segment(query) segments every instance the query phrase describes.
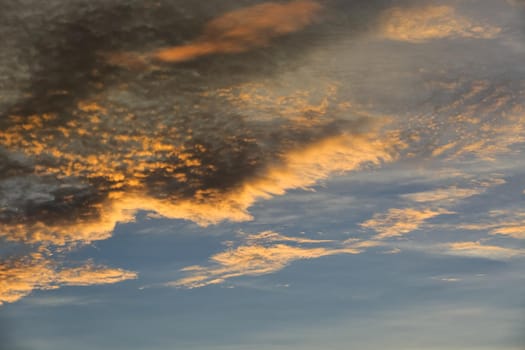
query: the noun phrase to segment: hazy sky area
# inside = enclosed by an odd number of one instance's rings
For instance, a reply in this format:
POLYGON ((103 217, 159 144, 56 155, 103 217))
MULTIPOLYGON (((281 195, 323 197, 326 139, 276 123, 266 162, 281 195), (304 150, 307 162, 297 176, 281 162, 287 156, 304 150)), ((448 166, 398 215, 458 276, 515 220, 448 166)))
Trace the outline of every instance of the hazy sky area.
POLYGON ((287 0, 271 2, 256 0, 131 0, 0 0, 0 350, 182 350, 524 350, 525 344, 525 0, 287 0))

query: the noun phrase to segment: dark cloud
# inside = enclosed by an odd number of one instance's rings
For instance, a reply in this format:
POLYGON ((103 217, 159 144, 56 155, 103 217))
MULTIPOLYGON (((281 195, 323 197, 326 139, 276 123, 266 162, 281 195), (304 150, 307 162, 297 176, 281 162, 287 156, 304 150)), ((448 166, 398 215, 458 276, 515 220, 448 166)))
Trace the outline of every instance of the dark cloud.
MULTIPOLYGON (((367 114, 346 105, 348 95, 340 96, 338 68, 327 68, 328 76, 317 67, 303 67, 305 57, 314 50, 322 52, 326 44, 354 38, 377 26, 384 8, 411 3, 406 1, 297 1, 273 3, 252 0, 196 3, 188 0, 147 2, 141 1, 57 1, 42 2, 27 0, 26 5, 8 3, 0 16, 0 35, 6 39, 0 58, 3 79, 0 90, 0 234, 5 239, 46 247, 82 244, 110 237, 116 222, 130 221, 137 209, 151 210, 168 217, 188 219, 207 224, 226 219, 241 220, 249 218, 247 209, 256 199, 267 198, 293 188, 307 187, 334 171, 346 171, 392 159, 401 145, 398 134, 376 136, 378 122, 367 114), (231 27, 223 22, 257 11, 272 14, 275 8, 302 14, 289 25, 279 16, 270 20, 279 30, 264 21, 257 24, 240 21, 231 27), (184 60, 158 59, 159 51, 191 47, 210 44, 214 49, 203 54, 184 56, 184 60), (145 56, 150 58, 139 62, 127 58, 145 56)), ((337 64, 346 64, 349 49, 344 47, 337 64)))
POLYGON ((355 116, 339 105, 337 88, 329 78, 316 79, 316 83, 300 84, 301 72, 283 82, 282 92, 274 96, 276 78, 300 68, 302 57, 329 37, 346 30, 348 17, 337 12, 338 3, 318 3, 308 0, 268 4, 261 1, 195 3, 190 1, 130 2, 76 0, 65 4, 61 1, 40 2, 29 0, 23 3, 8 2, 0 15, 0 34, 4 46, 0 53, 0 228, 2 246, 0 264, 0 303, 14 302, 38 289, 49 289, 67 285, 106 284, 136 278, 135 272, 95 265, 89 261, 77 267, 68 267, 63 256, 76 247, 110 237, 117 222, 129 222, 138 209, 154 211, 165 217, 187 219, 203 224, 251 218, 246 210, 255 200, 281 194, 292 188, 310 186, 333 171, 344 171, 390 159, 397 140, 376 142, 366 135, 375 127, 368 116, 355 116), (208 26, 207 41, 215 40, 210 28, 223 28, 229 12, 235 18, 244 13, 253 14, 254 9, 268 9, 279 29, 267 35, 268 26, 264 20, 258 25, 248 24, 246 37, 243 21, 218 36, 220 51, 179 62, 152 60, 141 66, 116 65, 108 57, 120 52, 139 54, 180 46, 192 41, 208 26), (290 27, 274 9, 307 12, 290 27), (245 41, 256 36, 255 46, 245 41))
MULTIPOLYGON (((116 52, 145 52, 183 44, 194 39, 208 23, 219 15, 265 3, 261 1, 229 2, 196 5, 192 2, 183 0, 175 2, 117 2, 77 1, 66 4, 54 1, 47 3, 29 1, 26 5, 9 3, 4 8, 0 33, 7 38, 2 65, 15 69, 8 73, 2 93, 2 106, 0 124, 3 149, 0 155, 1 202, 0 218, 4 224, 59 225, 70 222, 98 220, 101 216, 101 206, 115 191, 142 191, 153 197, 173 201, 196 198, 200 201, 219 196, 265 172, 269 167, 281 163, 286 153, 343 133, 361 133, 366 121, 349 122, 334 115, 311 123, 295 122, 283 118, 268 122, 255 121, 232 111, 222 98, 205 94, 292 69, 304 53, 320 44, 329 36, 336 36, 350 29, 357 33, 366 29, 367 21, 356 23, 356 18, 371 18, 387 1, 373 1, 366 5, 355 2, 329 2, 295 1, 321 13, 320 18, 283 29, 283 36, 272 34, 259 45, 252 45, 238 52, 221 52, 176 64, 152 64, 137 70, 119 67, 107 61, 107 55, 116 52)), ((208 40, 213 40, 213 33, 207 33, 208 40)))
MULTIPOLYGON (((44 3, 28 1, 26 5, 11 1, 4 7, 0 35, 5 38, 6 48, 2 55, 3 65, 15 71, 6 70, 5 90, 18 87, 21 95, 16 102, 2 111, 2 115, 26 115, 48 113, 60 114, 60 120, 67 117, 80 99, 99 93, 109 86, 133 78, 134 72, 126 72, 108 63, 101 54, 122 51, 134 51, 139 52, 187 43, 197 37, 208 22, 221 14, 259 4, 264 1, 246 1, 241 4, 229 0, 216 4, 196 4, 187 0, 151 2, 94 1, 90 2, 76 0, 67 4, 52 1, 44 3)), ((388 1, 371 1, 364 5, 356 1, 346 2, 319 2, 320 6, 325 5, 324 15, 329 21, 320 21, 300 32, 271 41, 271 48, 254 49, 237 55, 206 57, 182 65, 162 66, 162 74, 169 74, 170 80, 177 81, 180 90, 199 89, 249 80, 254 76, 273 74, 281 70, 324 39, 342 32, 346 35, 349 27, 355 32, 366 27, 372 16, 388 1), (201 78, 187 74, 188 71, 198 72, 201 78)), ((142 76, 139 81, 150 89, 154 76, 142 76)))

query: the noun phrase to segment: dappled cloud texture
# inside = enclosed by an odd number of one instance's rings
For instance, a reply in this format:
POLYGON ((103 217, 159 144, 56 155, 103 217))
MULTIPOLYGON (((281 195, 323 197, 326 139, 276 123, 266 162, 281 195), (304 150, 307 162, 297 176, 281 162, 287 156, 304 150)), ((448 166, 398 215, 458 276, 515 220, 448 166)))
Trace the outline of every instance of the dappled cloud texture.
MULTIPOLYGON (((136 273, 87 263, 74 267, 61 263, 55 254, 110 237, 117 223, 131 222, 140 209, 168 218, 185 219, 204 225, 251 219, 250 208, 255 202, 283 194, 292 189, 309 188, 328 176, 389 163, 403 156, 425 155, 455 160, 468 156, 492 159, 523 141, 522 87, 487 80, 448 82, 432 90, 450 98, 430 117, 415 116, 410 125, 421 125, 421 129, 402 130, 405 121, 369 111, 375 106, 353 102, 347 88, 354 83, 334 76, 324 77, 325 62, 301 69, 297 68, 322 39, 351 28, 351 33, 361 33, 379 19, 381 33, 388 39, 417 42, 446 37, 491 38, 498 34, 498 29, 466 19, 447 6, 399 7, 388 10, 389 1, 351 2, 280 1, 276 2, 209 2, 195 5, 188 1, 142 5, 107 3, 102 11, 96 1, 54 8, 41 3, 17 23, 17 8, 7 7, 0 16, 0 29, 6 44, 0 55, 2 72, 10 88, 0 90, 0 237, 3 243, 27 245, 26 249, 40 253, 24 260, 10 257, 2 260, 2 302, 14 302, 33 290, 55 288, 62 286, 111 283, 136 277, 136 273), (323 17, 331 5, 330 19, 338 25, 323 24, 323 17), (497 114, 505 110, 506 118, 496 124, 497 114)), ((217 283, 235 276, 264 274, 278 270, 295 260, 358 252, 364 246, 269 235, 249 239, 231 250, 212 257, 209 265, 197 267, 175 285, 190 287, 217 283)), ((376 233, 374 244, 392 237, 401 237, 425 225, 426 221, 449 212, 430 207, 414 209, 394 209, 373 216, 361 226, 376 233)), ((517 236, 512 229, 497 228, 492 234, 517 236)), ((431 194, 411 195, 414 202, 426 201, 431 194)), ((466 190, 455 197, 466 198, 477 193, 466 190)), ((433 195, 438 203, 449 191, 433 195)), ((337 52, 347 62, 348 52, 337 52)))
POLYGON ((11 152, 5 155, 7 160, 16 164, 20 170, 7 175, 0 181, 2 234, 7 239, 34 243, 44 241, 61 245, 75 240, 88 242, 108 238, 115 224, 132 220, 134 212, 140 209, 154 211, 166 217, 188 219, 204 224, 215 223, 224 220, 242 221, 250 218, 247 209, 258 199, 279 195, 290 189, 307 187, 332 173, 350 171, 360 167, 392 160, 395 156, 395 149, 402 146, 394 133, 377 140, 368 128, 369 121, 363 120, 337 122, 333 120, 316 126, 287 123, 267 136, 263 134, 266 129, 256 125, 250 128, 247 120, 227 121, 222 122, 220 117, 203 117, 202 124, 192 123, 191 127, 181 125, 177 117, 160 117, 159 124, 152 118, 142 121, 140 117, 130 116, 135 123, 143 124, 143 128, 129 129, 124 121, 117 121, 109 115, 87 113, 73 122, 76 127, 66 130, 54 125, 44 117, 33 116, 28 124, 15 124, 0 135, 11 152))
MULTIPOLYGON (((253 84, 220 79, 220 72, 209 79, 191 70, 165 67, 140 77, 108 68, 98 55, 107 51, 98 36, 100 29, 79 20, 81 28, 69 29, 79 37, 84 37, 84 44, 72 50, 73 38, 63 39, 60 30, 53 34, 63 50, 65 63, 59 67, 52 58, 41 57, 41 71, 37 70, 29 92, 12 99, 13 103, 4 103, 0 123, 0 236, 4 242, 28 244, 27 250, 42 252, 38 259, 3 258, 3 302, 15 301, 35 289, 47 289, 61 286, 111 283, 136 277, 136 273, 88 265, 74 269, 61 262, 53 253, 65 253, 77 247, 111 237, 116 224, 130 222, 139 210, 152 211, 164 217, 191 220, 202 225, 214 224, 224 220, 241 221, 252 219, 248 209, 255 201, 283 194, 290 189, 310 187, 331 174, 341 173, 392 161, 403 146, 397 133, 383 131, 384 120, 367 116, 357 116, 339 102, 337 83, 321 83, 306 89, 289 79, 290 88, 277 99, 267 97, 273 85, 260 78, 258 93, 251 93, 253 84), (253 113, 263 105, 265 113, 253 113), (261 103, 261 95, 267 99, 261 103)), ((239 52, 268 44, 273 38, 298 31, 313 22, 321 7, 311 0, 278 3, 263 3, 227 12, 205 25, 202 34, 188 45, 208 45, 213 41, 217 47, 205 54, 239 52)), ((174 61, 170 47, 151 51, 160 60, 174 61)), ((246 73, 241 80, 249 80, 250 74, 246 73)))
POLYGON ((445 5, 425 5, 421 6, 405 8, 401 7, 394 7, 384 12, 381 19, 381 35, 388 39, 416 43, 424 42, 434 39, 438 39, 460 37, 469 38, 490 39, 496 37, 501 30, 497 27, 473 22, 472 20, 457 13, 457 10, 453 7, 445 5))

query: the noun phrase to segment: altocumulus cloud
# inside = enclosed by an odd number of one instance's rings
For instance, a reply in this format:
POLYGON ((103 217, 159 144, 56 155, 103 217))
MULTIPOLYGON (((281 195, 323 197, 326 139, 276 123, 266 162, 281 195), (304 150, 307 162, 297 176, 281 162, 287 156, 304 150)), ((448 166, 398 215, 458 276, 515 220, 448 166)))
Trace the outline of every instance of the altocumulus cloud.
MULTIPOLYGON (((35 252, 26 258, 7 258, 2 262, 3 302, 15 301, 34 290, 71 285, 110 283, 136 278, 136 273, 88 263, 75 267, 59 262, 52 254, 110 237, 117 222, 131 222, 138 210, 154 211, 164 217, 191 220, 205 226, 227 220, 242 221, 251 219, 250 206, 258 200, 284 194, 291 189, 311 187, 332 174, 343 173, 419 155, 453 161, 467 159, 494 161, 498 155, 520 151, 515 147, 524 141, 523 84, 465 78, 431 86, 436 95, 453 96, 430 116, 415 116, 408 131, 403 119, 389 130, 387 121, 352 101, 336 78, 316 79, 306 84, 298 67, 309 51, 319 47, 323 38, 344 28, 338 24, 348 23, 356 33, 365 33, 372 22, 386 39, 419 42, 448 37, 493 38, 501 34, 497 27, 481 25, 446 6, 389 7, 390 1, 352 2, 297 0, 278 2, 247 1, 245 7, 226 0, 219 5, 161 1, 153 5, 81 2, 66 6, 46 19, 55 10, 41 3, 30 13, 20 14, 17 7, 7 7, 0 17, 0 31, 8 40, 0 57, 10 89, 0 91, 0 235, 4 241, 27 243, 35 252), (366 20, 362 24, 354 19, 360 16, 366 20)), ((404 235, 425 225, 426 221, 449 212, 444 206, 483 192, 481 188, 457 190, 451 188, 432 193, 411 194, 405 198, 424 205, 377 214, 362 226, 376 231, 375 241, 332 242, 287 237, 274 233, 254 236, 211 258, 209 264, 185 269, 187 275, 170 285, 194 287, 222 282, 236 276, 265 274, 281 269, 293 261, 337 254, 354 254, 385 239, 404 235)), ((517 236, 512 229, 497 226, 491 234, 517 236)))
POLYGON ((434 39, 452 38, 459 37, 467 38, 490 39, 495 38, 501 30, 500 28, 493 26, 477 23, 457 13, 457 11, 454 7, 446 5, 424 5, 413 7, 396 7, 386 10, 383 14, 381 19, 380 32, 383 37, 392 40, 405 41, 415 43, 422 43, 434 39))
MULTIPOLYGON (((2 261, 3 302, 15 301, 36 289, 56 288, 60 286, 111 283, 137 277, 133 272, 87 264, 80 267, 69 267, 52 254, 110 237, 117 222, 131 222, 137 210, 153 211, 168 218, 188 219, 206 225, 226 220, 243 221, 251 218, 248 209, 256 200, 284 194, 288 189, 309 187, 327 176, 393 160, 403 145, 396 132, 383 132, 384 121, 355 115, 337 101, 337 87, 330 83, 318 89, 290 92, 286 111, 280 111, 280 100, 266 105, 279 117, 268 120, 237 113, 245 111, 251 97, 246 92, 246 83, 262 69, 274 74, 279 69, 260 52, 248 59, 233 54, 249 54, 259 48, 271 49, 282 58, 279 64, 291 62, 312 43, 298 40, 294 46, 292 36, 310 28, 327 29, 318 23, 324 6, 312 0, 298 0, 282 3, 256 2, 243 8, 225 2, 222 15, 213 7, 196 7, 182 1, 178 9, 164 2, 143 9, 149 15, 138 18, 138 8, 112 2, 102 9, 95 5, 80 3, 67 6, 45 19, 54 10, 39 4, 32 13, 20 13, 17 7, 7 8, 4 16, 22 20, 1 28, 2 34, 13 32, 19 41, 9 42, 2 58, 7 66, 20 67, 7 74, 16 93, 2 96, 2 118, 0 122, 0 235, 4 241, 28 244, 34 251, 30 258, 7 258, 2 261), (144 24, 162 10, 173 16, 169 21, 154 21, 155 31, 144 24), (185 17, 183 10, 202 16, 193 22, 185 17), (33 48, 38 55, 31 56, 19 48, 24 45, 33 48), (216 54, 229 54, 231 62, 213 59, 216 54), (304 100, 305 93, 321 103, 304 100), (140 67, 142 72, 121 68, 140 67), (30 33, 38 33, 39 39, 35 41, 30 33)), ((330 253, 318 251, 312 254, 320 256, 330 253)))

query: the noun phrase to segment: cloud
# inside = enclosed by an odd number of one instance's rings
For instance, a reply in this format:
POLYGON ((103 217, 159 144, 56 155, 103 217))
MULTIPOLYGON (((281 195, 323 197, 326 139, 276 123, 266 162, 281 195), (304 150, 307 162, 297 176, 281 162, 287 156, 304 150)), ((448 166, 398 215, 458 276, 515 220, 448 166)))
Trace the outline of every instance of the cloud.
MULTIPOLYGON (((191 220, 203 226, 222 222, 251 220, 250 207, 258 201, 282 195, 293 189, 309 188, 330 176, 395 161, 411 139, 412 128, 385 133, 383 121, 375 119, 372 104, 355 104, 345 87, 354 77, 353 69, 341 68, 352 76, 340 83, 322 77, 327 60, 297 69, 296 64, 304 64, 306 48, 317 47, 316 38, 342 32, 342 21, 357 31, 367 26, 353 22, 347 13, 371 23, 389 1, 369 1, 365 7, 354 2, 335 2, 333 10, 309 0, 273 3, 245 2, 247 8, 231 1, 193 5, 189 2, 155 2, 152 10, 133 5, 64 9, 64 21, 28 24, 40 40, 25 38, 18 27, 15 40, 28 56, 9 56, 29 70, 20 76, 7 78, 16 94, 0 97, 0 238, 61 252, 110 237, 117 223, 132 222, 137 211, 146 209, 163 217, 191 220), (139 73, 110 65, 100 53, 114 52, 145 54, 149 68, 139 73), (336 24, 316 22, 319 15, 330 10, 336 24), (221 58, 214 54, 240 53, 221 58), (123 13, 116 20, 113 13, 123 13), (159 64, 168 61, 182 64, 159 64), (269 47, 272 51, 255 49, 269 47)), ((421 134, 421 144, 412 144, 409 151, 416 155, 426 143, 431 144, 426 151, 436 157, 482 157, 493 160, 523 140, 523 109, 515 102, 521 100, 520 90, 503 82, 483 81, 465 83, 462 79, 446 86, 452 90, 442 95, 458 97, 430 117, 421 118, 422 129, 437 133, 431 137, 421 134)), ((447 211, 431 207, 407 210, 395 208, 384 214, 377 214, 362 226, 377 231, 376 239, 401 236, 424 225, 426 221, 447 211)), ((277 255, 292 246, 290 256, 308 256, 299 250, 321 249, 310 254, 336 249, 336 242, 266 233, 252 236, 245 245, 264 247, 277 255)), ((464 29, 447 29, 450 36, 485 37, 495 27, 481 26, 488 32, 476 32, 474 22, 447 10, 427 10, 421 6, 418 13, 406 8, 408 21, 427 28, 438 22, 467 25, 464 29), (443 13, 452 15, 453 21, 444 20, 443 13)), ((451 187, 437 192, 410 194, 405 199, 436 206, 473 195, 476 190, 451 187)), ((428 40, 430 29, 419 31, 424 38, 405 35, 403 40, 428 40)), ((352 249, 380 244, 372 241, 353 244, 352 249)), ((75 273, 71 267, 71 275, 64 274, 72 282, 75 273)), ((45 15, 39 6, 36 17, 45 15)), ((509 227, 504 233, 516 235, 509 227)), ((116 54, 115 61, 127 58, 116 54)), ((133 59, 122 64, 134 65, 133 59)))
POLYGON ((208 55, 241 53, 255 48, 268 46, 274 38, 289 34, 300 30, 312 23, 318 15, 322 8, 320 4, 312 0, 296 0, 285 3, 267 2, 235 10, 214 18, 205 25, 201 35, 186 44, 158 49, 146 53, 120 52, 105 55, 109 63, 130 68, 139 68, 149 66, 151 60, 174 63, 187 61, 208 55))
POLYGON ((315 259, 327 256, 342 254, 358 254, 367 248, 377 246, 376 242, 356 241, 343 243, 324 240, 318 240, 284 236, 278 233, 270 231, 266 231, 261 233, 247 236, 245 241, 237 246, 216 254, 211 257, 208 265, 204 266, 197 265, 185 267, 180 271, 187 275, 175 281, 164 284, 171 287, 196 288, 223 283, 229 279, 242 276, 257 276, 277 272, 296 260, 315 259), (315 247, 304 247, 296 244, 302 243, 319 245, 315 247), (277 242, 287 242, 288 244, 277 242))
POLYGON ((212 266, 208 267, 196 266, 191 266, 181 271, 185 272, 189 272, 190 276, 182 278, 174 282, 170 282, 165 285, 170 286, 192 288, 202 287, 208 285, 222 283, 228 279, 241 276, 255 276, 273 273, 282 269, 292 262, 298 260, 311 259, 338 254, 358 254, 358 250, 350 248, 329 249, 325 248, 305 248, 289 246, 284 244, 277 244, 268 247, 258 246, 244 246, 238 247, 234 250, 217 254, 211 257, 212 266))
POLYGON ((385 121, 369 117, 353 117, 348 109, 339 107, 337 84, 324 83, 307 90, 301 89, 290 83, 291 76, 281 86, 288 86, 277 99, 267 83, 258 85, 257 94, 253 93, 253 86, 244 84, 233 88, 213 90, 198 95, 201 108, 196 110, 190 102, 179 106, 175 114, 153 113, 138 117, 132 110, 121 107, 117 108, 107 101, 87 100, 78 103, 74 119, 62 126, 55 115, 11 116, 4 121, 6 126, 0 133, 4 149, 0 154, 0 165, 4 169, 0 178, 0 224, 4 238, 29 243, 45 242, 57 245, 80 243, 84 244, 110 237, 115 224, 133 221, 135 211, 144 210, 155 212, 164 217, 192 220, 202 225, 214 224, 224 220, 242 221, 251 219, 248 209, 255 201, 283 194, 292 189, 309 187, 333 174, 339 174, 393 161, 404 144, 395 131, 384 132, 385 121), (272 119, 260 119, 253 109, 259 107, 274 115, 272 119), (227 101, 223 109, 217 109, 215 100, 227 101), (282 110, 284 99, 287 107, 282 110))
POLYGON ((474 196, 484 192, 482 191, 484 190, 476 189, 458 188, 454 186, 448 188, 407 194, 402 195, 403 198, 413 201, 418 202, 452 202, 474 196))
MULTIPOLYGON (((296 40, 290 35, 314 24, 324 8, 312 0, 299 0, 276 3, 251 2, 244 8, 233 2, 198 4, 161 1, 145 9, 141 4, 96 6, 64 7, 61 21, 29 22, 31 33, 40 32, 38 43, 17 26, 14 48, 2 53, 27 68, 25 75, 8 76, 16 93, 0 99, 0 238, 10 247, 25 244, 28 251, 44 250, 64 254, 90 243, 110 238, 117 223, 132 222, 138 210, 147 210, 163 217, 190 220, 202 225, 215 224, 225 220, 243 221, 252 219, 249 208, 257 201, 284 194, 291 189, 309 188, 331 175, 344 173, 393 161, 404 146, 397 132, 384 132, 384 121, 355 113, 340 101, 338 84, 317 79, 315 84, 304 84, 303 73, 290 70, 288 66, 313 44, 313 29, 307 40, 296 40), (104 53, 115 52, 146 52, 152 60, 150 69, 140 72, 124 70, 107 63, 104 53), (179 65, 159 64, 193 48, 212 45, 214 50, 202 54, 208 58, 179 65), (279 85, 283 90, 275 89, 275 72, 287 71, 287 81, 279 85), (252 56, 229 55, 229 60, 215 58, 211 53, 231 53, 236 52, 252 56), (273 52, 271 56, 250 51, 270 45, 273 52)), ((81 271, 49 269, 43 282, 33 281, 23 290, 68 284, 60 276, 72 282, 81 271)), ((40 268, 60 262, 50 255, 44 261, 29 262, 24 266, 40 268)), ((51 9, 42 4, 34 8, 34 17, 45 18, 51 9)), ((201 55, 183 55, 183 60, 201 55)), ((8 30, 0 23, 0 33, 8 30)), ((282 241, 289 245, 299 241, 282 241)))
POLYGON ((284 3, 267 2, 227 13, 214 19, 207 23, 201 35, 189 44, 156 50, 150 56, 161 61, 172 62, 179 62, 193 59, 202 56, 220 53, 236 53, 246 51, 254 48, 268 45, 272 39, 284 35, 300 30, 312 22, 321 10, 321 4, 311 0, 296 0, 284 3))
POLYGON ((101 266, 94 265, 90 263, 77 267, 62 267, 58 266, 57 262, 38 254, 33 254, 20 258, 0 261, 0 304, 15 302, 28 295, 34 290, 47 290, 60 288, 62 286, 83 286, 105 284, 111 284, 131 279, 138 278, 135 272, 101 266))
POLYGON ((410 208, 400 209, 392 208, 386 213, 382 213, 374 214, 373 218, 361 223, 359 226, 373 230, 379 233, 373 238, 378 240, 402 236, 418 229, 428 220, 437 216, 446 214, 450 214, 454 213, 444 209, 416 209, 410 208))
MULTIPOLYGON (((13 195, 4 197, 2 234, 5 238, 33 243, 45 241, 60 245, 76 241, 85 243, 108 238, 117 222, 128 222, 133 220, 133 214, 138 210, 153 211, 165 217, 191 220, 204 225, 225 220, 241 221, 251 219, 247 209, 257 200, 283 194, 289 189, 309 187, 331 174, 355 170, 361 167, 392 160, 394 156, 391 152, 397 143, 396 138, 379 140, 367 135, 340 135, 330 136, 305 146, 301 149, 283 153, 279 162, 271 163, 252 174, 233 173, 249 165, 232 163, 231 176, 239 177, 228 179, 229 185, 218 178, 215 187, 206 187, 208 174, 202 174, 203 178, 198 178, 203 161, 190 155, 189 159, 198 165, 184 168, 183 176, 193 178, 189 184, 176 173, 168 173, 166 167, 174 167, 159 161, 152 162, 157 171, 167 174, 150 180, 146 174, 143 178, 118 175, 108 165, 96 163, 90 168, 80 168, 80 173, 72 178, 74 182, 86 171, 92 171, 95 179, 104 185, 104 190, 91 186, 39 185, 40 177, 15 177, 6 183, 6 189, 13 195), (175 185, 173 193, 159 192, 153 190, 162 181, 175 185), (148 191, 150 185, 155 186, 148 191)), ((59 176, 66 179, 72 166, 67 164, 62 168, 55 169, 60 174, 62 170, 67 173, 59 176)), ((230 170, 218 168, 210 171, 222 172, 230 170)), ((87 172, 85 180, 89 181, 91 175, 87 172)), ((133 171, 135 167, 129 167, 124 171, 133 171)), ((240 162, 251 162, 250 157, 240 162)), ((157 152, 156 156, 162 156, 162 152, 157 152)), ((114 152, 113 157, 120 156, 114 152)))
POLYGON ((488 39, 494 38, 500 33, 501 29, 497 27, 482 24, 474 22, 466 17, 459 15, 453 7, 445 5, 425 5, 421 6, 408 8, 396 7, 386 10, 380 18, 380 32, 383 37, 390 40, 403 41, 414 43, 422 43, 433 39, 454 38, 461 37, 465 38, 488 39))
POLYGON ((265 231, 258 234, 251 234, 247 235, 244 239, 249 245, 256 244, 260 244, 278 242, 291 242, 301 244, 320 244, 333 242, 333 240, 319 240, 300 237, 293 237, 285 236, 276 232, 270 231, 265 231))
POLYGON ((496 235, 505 236, 517 239, 525 239, 525 213, 519 211, 509 210, 500 210, 496 211, 492 211, 478 219, 477 223, 463 223, 457 227, 465 230, 484 231, 488 232, 492 235, 496 235))
POLYGON ((444 77, 439 78, 433 77, 428 77, 430 90, 433 95, 444 99, 438 106, 432 101, 428 107, 435 110, 427 117, 421 117, 412 128, 417 135, 417 140, 411 143, 409 147, 415 155, 420 155, 446 161, 471 160, 486 161, 494 164, 506 157, 518 156, 521 152, 521 146, 525 141, 525 117, 524 92, 521 79, 511 82, 503 81, 500 77, 494 76, 491 80, 487 80, 444 77), (445 87, 439 85, 452 81, 453 85, 445 87))
MULTIPOLYGON (((323 101, 323 108, 316 109, 306 100, 297 99, 282 117, 269 121, 241 117, 220 111, 210 114, 193 111, 178 118, 158 113, 139 118, 131 112, 97 101, 80 101, 74 113, 76 117, 63 126, 54 115, 10 116, 0 134, 4 147, 0 152, 0 236, 7 241, 22 243, 51 251, 66 252, 92 242, 109 238, 117 224, 131 222, 138 210, 149 211, 166 218, 191 220, 201 225, 215 224, 225 220, 244 221, 252 219, 248 209, 257 201, 284 194, 291 189, 308 188, 333 174, 340 174, 393 161, 404 144, 396 131, 384 131, 384 121, 340 115, 348 111, 331 106, 337 103, 331 97, 335 90, 327 85, 326 90, 313 93, 314 97, 323 101), (316 118, 311 122, 304 116, 315 109, 316 118)), ((82 285, 82 270, 68 269, 59 271, 47 269, 42 280, 31 280, 17 289, 9 289, 9 300, 17 300, 33 290, 69 284, 82 285)), ((112 272, 116 283, 120 269, 89 271, 93 282, 109 283, 112 272)), ((279 240, 283 243, 309 243, 304 239, 287 240, 283 237, 265 236, 267 240, 279 240)), ((46 267, 49 263, 28 264, 24 271, 46 267)), ((226 96, 229 101, 238 100, 236 91, 226 96)), ((273 106, 268 102, 268 108, 278 111, 279 100, 273 106)), ((331 254, 320 249, 312 254, 331 254)), ((5 268, 19 271, 11 264, 5 268)), ((255 237, 251 240, 262 240, 263 236, 255 237)))
MULTIPOLYGON (((3 10, 0 32, 6 38, 0 67, 11 88, 0 91, 0 110, 3 119, 9 115, 29 116, 55 113, 57 121, 68 122, 79 101, 100 94, 105 94, 109 88, 122 87, 124 81, 137 76, 136 72, 124 72, 112 63, 135 66, 142 65, 141 52, 154 61, 151 68, 176 80, 170 91, 188 91, 188 84, 194 87, 245 81, 261 73, 271 75, 277 71, 274 57, 255 54, 237 59, 235 63, 221 59, 193 64, 192 73, 169 65, 153 67, 164 59, 172 60, 184 50, 184 59, 213 53, 244 52, 272 43, 272 51, 279 56, 281 63, 290 63, 311 47, 315 40, 295 40, 287 35, 298 31, 315 22, 322 9, 321 5, 312 0, 298 0, 286 2, 264 2, 253 0, 241 4, 230 0, 219 3, 196 4, 189 0, 168 1, 162 0, 152 4, 113 1, 102 5, 94 4, 72 3, 62 7, 59 12, 47 3, 33 4, 31 11, 15 5, 3 10), (11 18, 24 18, 24 21, 12 21, 11 18), (282 38, 281 42, 273 42, 278 38, 282 38), (188 55, 188 51, 198 51, 188 55)), ((151 82, 157 79, 146 73, 140 75, 141 84, 132 83, 127 86, 141 91, 147 81, 151 82)), ((318 34, 310 32, 310 39, 318 34)))
POLYGON ((515 225, 511 224, 503 225, 492 230, 491 233, 494 234, 504 235, 518 239, 525 239, 525 222, 524 222, 520 225, 521 224, 515 225))
POLYGON ((432 203, 442 205, 448 205, 455 204, 457 201, 482 194, 485 192, 491 187, 505 184, 506 182, 503 178, 493 177, 486 180, 472 181, 472 188, 461 188, 456 186, 452 186, 447 188, 436 189, 427 191, 405 194, 401 195, 402 198, 412 201, 422 203, 432 203))
POLYGON ((451 254, 467 256, 480 257, 499 259, 503 258, 504 259, 512 258, 518 256, 522 256, 525 254, 525 250, 521 249, 507 248, 499 246, 491 245, 484 245, 479 242, 466 241, 468 242, 459 242, 449 243, 447 246, 451 254))

